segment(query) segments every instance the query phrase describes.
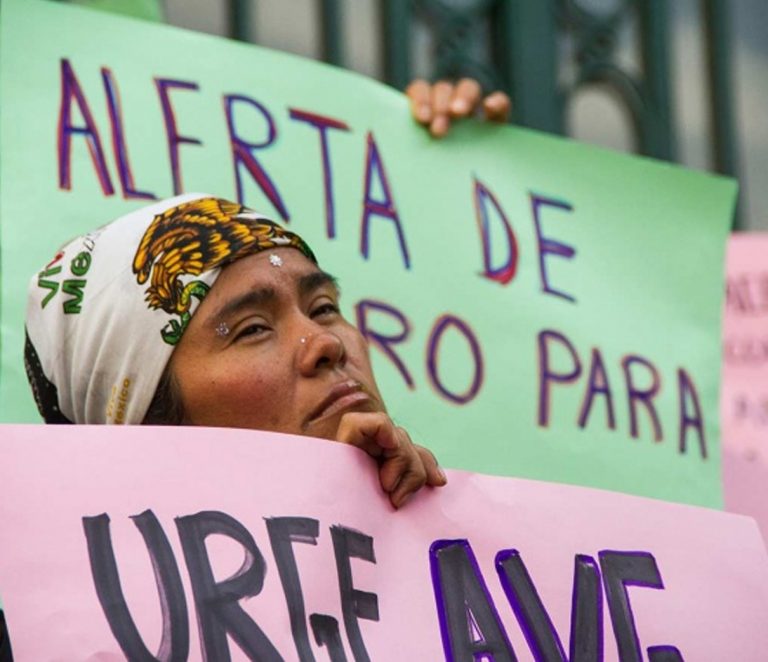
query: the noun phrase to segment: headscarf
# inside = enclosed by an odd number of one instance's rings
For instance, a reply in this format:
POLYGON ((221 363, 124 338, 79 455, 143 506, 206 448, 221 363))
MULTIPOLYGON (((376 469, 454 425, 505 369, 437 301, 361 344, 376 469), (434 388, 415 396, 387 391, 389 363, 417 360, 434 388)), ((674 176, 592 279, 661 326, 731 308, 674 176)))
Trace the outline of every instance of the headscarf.
POLYGON ((201 194, 186 194, 142 208, 67 243, 30 282, 27 308, 25 364, 37 405, 46 422, 139 424, 144 419, 168 360, 197 307, 215 282, 223 266, 238 259, 271 248, 294 247, 316 263, 312 250, 299 236, 239 204, 201 194))

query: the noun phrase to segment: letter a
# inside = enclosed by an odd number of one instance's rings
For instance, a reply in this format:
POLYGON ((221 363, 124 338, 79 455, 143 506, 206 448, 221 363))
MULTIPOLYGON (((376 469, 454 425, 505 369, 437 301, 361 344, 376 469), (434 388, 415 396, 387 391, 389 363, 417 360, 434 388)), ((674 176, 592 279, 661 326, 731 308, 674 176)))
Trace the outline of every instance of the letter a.
POLYGON ((390 219, 394 223, 403 259, 406 269, 410 269, 410 258, 398 214, 390 190, 386 173, 373 134, 369 132, 367 138, 365 185, 361 233, 361 251, 365 259, 369 258, 370 251, 369 246, 370 216, 375 215, 390 219), (374 176, 378 181, 383 199, 375 199, 372 194, 374 176))
POLYGON ((487 588, 468 540, 437 540, 430 546, 430 560, 433 584, 446 660, 457 662, 473 662, 478 659, 490 659, 494 662, 516 662, 516 657, 487 588))
POLYGON ((58 148, 59 188, 67 190, 71 190, 71 152, 72 134, 84 135, 103 192, 105 196, 113 195, 115 191, 110 178, 98 130, 87 102, 69 60, 64 57, 61 61, 61 99, 58 126, 58 148), (85 122, 85 126, 74 126, 72 122, 72 106, 74 100, 85 122))
POLYGON ((680 423, 679 430, 679 453, 687 453, 687 433, 689 428, 693 428, 697 433, 701 457, 707 459, 707 448, 705 434, 703 414, 695 384, 686 371, 681 368, 678 372, 680 423), (689 402, 693 410, 693 415, 689 414, 688 409, 689 402))

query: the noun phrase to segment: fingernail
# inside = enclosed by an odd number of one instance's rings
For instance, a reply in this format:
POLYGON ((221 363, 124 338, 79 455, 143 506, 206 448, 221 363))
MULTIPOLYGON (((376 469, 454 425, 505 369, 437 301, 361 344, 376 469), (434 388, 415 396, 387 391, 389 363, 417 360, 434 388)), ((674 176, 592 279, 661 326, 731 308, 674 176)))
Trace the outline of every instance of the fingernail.
POLYGON ((463 114, 469 111, 469 107, 467 101, 463 99, 458 99, 452 102, 452 111, 457 114, 463 114))
POLYGON ((442 137, 447 132, 448 126, 448 121, 446 117, 442 115, 440 115, 433 120, 431 126, 431 132, 434 137, 442 137))
POLYGON ((448 481, 447 476, 441 467, 438 466, 437 469, 439 475, 443 482, 445 485, 448 481))
POLYGON ((431 114, 431 109, 429 105, 424 104, 417 108, 417 119, 422 122, 426 122, 430 120, 431 114))
POLYGON ((412 493, 409 492, 399 499, 396 500, 397 505, 396 506, 397 509, 399 509, 406 505, 409 501, 411 499, 412 493))

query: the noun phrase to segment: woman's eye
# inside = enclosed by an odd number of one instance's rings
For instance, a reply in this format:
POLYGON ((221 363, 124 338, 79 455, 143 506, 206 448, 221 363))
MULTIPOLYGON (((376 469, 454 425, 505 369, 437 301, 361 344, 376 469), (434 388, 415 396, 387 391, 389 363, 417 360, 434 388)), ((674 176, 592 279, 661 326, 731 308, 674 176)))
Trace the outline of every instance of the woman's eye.
POLYGON ((260 336, 269 331, 269 327, 262 324, 254 323, 246 326, 241 329, 235 336, 235 340, 239 340, 243 338, 248 337, 260 336))
POLYGON ((337 305, 333 303, 329 302, 317 306, 317 307, 312 310, 312 317, 317 317, 327 315, 333 315, 339 313, 339 309, 337 305))

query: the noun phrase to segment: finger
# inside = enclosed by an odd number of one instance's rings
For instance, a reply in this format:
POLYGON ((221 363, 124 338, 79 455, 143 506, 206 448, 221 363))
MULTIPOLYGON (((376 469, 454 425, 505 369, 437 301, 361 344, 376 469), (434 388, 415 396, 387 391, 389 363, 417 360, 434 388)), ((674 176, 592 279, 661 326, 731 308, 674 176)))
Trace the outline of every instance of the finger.
POLYGON ((490 121, 497 122, 507 122, 511 107, 511 102, 508 95, 500 91, 496 91, 486 97, 483 102, 483 107, 485 118, 490 121))
POLYGON ((420 456, 426 472, 426 484, 432 487, 440 487, 447 484, 447 476, 440 467, 436 458, 432 452, 428 449, 418 445, 414 445, 416 451, 420 456))
POLYGON ((380 457, 386 452, 392 453, 397 451, 400 445, 400 440, 396 434, 395 426, 387 414, 380 412, 348 412, 342 416, 336 435, 337 441, 355 446, 364 450, 373 457, 380 457))
POLYGON ((379 473, 380 482, 384 491, 391 493, 396 489, 405 474, 423 466, 423 461, 406 430, 401 427, 395 427, 395 434, 398 439, 398 446, 396 450, 388 450, 384 451, 379 473))
POLYGON ((405 473, 402 477, 394 491, 390 495, 390 501, 395 508, 399 508, 403 506, 411 496, 425 485, 427 476, 423 465, 419 459, 418 463, 413 465, 413 469, 405 473))
POLYGON ((454 88, 453 84, 447 81, 438 81, 432 86, 431 99, 432 110, 435 115, 447 115, 449 112, 450 105, 453 94, 454 88))
POLYGON ((380 480, 384 489, 390 493, 390 500, 395 508, 401 508, 413 493, 423 487, 427 479, 427 474, 421 454, 418 453, 417 448, 412 442, 406 430, 401 427, 396 427, 396 434, 400 441, 399 450, 397 454, 383 463, 380 472, 380 480))
POLYGON ((441 115, 434 118, 431 123, 429 129, 432 136, 436 138, 442 138, 447 134, 450 127, 450 118, 446 115, 441 115))
POLYGON ((397 489, 405 475, 410 472, 415 464, 421 463, 421 460, 415 456, 415 452, 404 452, 390 458, 387 458, 382 461, 379 469, 379 478, 382 489, 387 493, 391 494, 397 489))
POLYGON ((444 81, 439 81, 432 86, 431 97, 431 102, 433 117, 430 126, 430 133, 435 137, 441 137, 446 134, 450 126, 450 119, 449 114, 450 104, 453 93, 453 86, 450 82, 444 81))
POLYGON ((405 475, 423 463, 416 450, 407 432, 402 427, 396 427, 395 432, 399 442, 397 451, 384 451, 383 456, 380 462, 379 478, 382 489, 391 495, 398 486, 405 475))
POLYGON ((480 100, 481 94, 481 86, 475 79, 469 78, 464 78, 459 81, 454 90, 450 105, 450 113, 453 118, 465 117, 473 113, 480 100))
POLYGON ((406 94, 410 100, 412 114, 416 121, 424 125, 428 125, 431 121, 433 116, 431 102, 431 89, 428 82, 422 79, 418 79, 411 82, 406 89, 406 94))

